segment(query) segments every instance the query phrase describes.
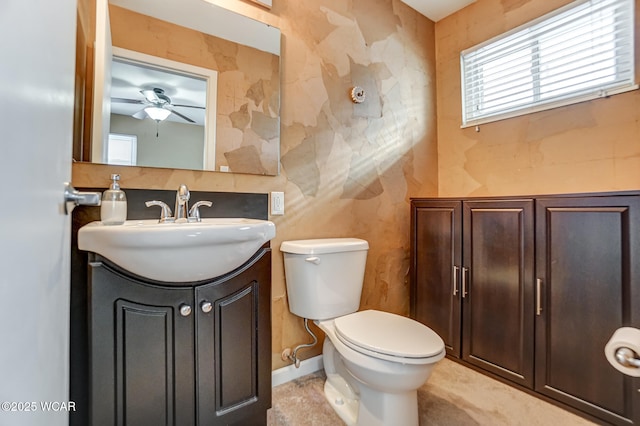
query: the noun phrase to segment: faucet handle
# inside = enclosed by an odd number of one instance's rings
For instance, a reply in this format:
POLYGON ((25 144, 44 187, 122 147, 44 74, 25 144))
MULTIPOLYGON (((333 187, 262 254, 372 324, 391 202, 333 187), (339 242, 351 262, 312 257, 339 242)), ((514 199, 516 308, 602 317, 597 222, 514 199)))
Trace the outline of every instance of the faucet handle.
POLYGON ((148 201, 144 204, 148 207, 155 206, 161 206, 161 215, 158 223, 163 223, 167 222, 168 223, 173 222, 176 220, 172 217, 172 213, 170 207, 165 203, 161 201, 158 200, 148 201))
POLYGON ((199 210, 199 207, 202 206, 211 207, 213 202, 209 201, 199 201, 192 205, 191 209, 189 211, 188 218, 188 222, 201 222, 201 218, 199 210))

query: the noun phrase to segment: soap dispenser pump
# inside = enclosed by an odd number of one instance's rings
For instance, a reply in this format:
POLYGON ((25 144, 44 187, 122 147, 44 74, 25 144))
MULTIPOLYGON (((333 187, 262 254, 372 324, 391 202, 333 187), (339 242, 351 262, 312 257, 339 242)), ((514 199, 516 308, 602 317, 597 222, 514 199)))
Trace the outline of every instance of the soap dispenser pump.
POLYGON ((125 193, 120 188, 119 182, 120 178, 120 174, 112 174, 111 177, 112 182, 109 189, 103 192, 101 207, 101 220, 104 225, 120 225, 125 222, 127 213, 127 202, 125 193))

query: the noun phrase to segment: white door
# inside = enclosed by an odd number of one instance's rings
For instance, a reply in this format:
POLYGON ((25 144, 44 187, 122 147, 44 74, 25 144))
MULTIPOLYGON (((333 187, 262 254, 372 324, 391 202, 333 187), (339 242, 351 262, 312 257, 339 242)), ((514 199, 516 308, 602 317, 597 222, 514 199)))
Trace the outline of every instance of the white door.
POLYGON ((63 207, 63 182, 70 181, 74 83, 76 0, 0 0, 0 193, 0 368, 0 425, 68 425, 68 414, 61 403, 68 403, 70 252, 70 216, 65 215, 63 207))

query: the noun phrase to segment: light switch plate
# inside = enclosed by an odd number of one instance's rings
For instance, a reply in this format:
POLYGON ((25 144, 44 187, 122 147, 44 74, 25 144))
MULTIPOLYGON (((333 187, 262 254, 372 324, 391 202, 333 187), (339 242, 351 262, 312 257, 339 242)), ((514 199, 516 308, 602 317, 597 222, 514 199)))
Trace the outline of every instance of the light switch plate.
POLYGON ((271 215, 284 215, 284 192, 271 192, 271 215))

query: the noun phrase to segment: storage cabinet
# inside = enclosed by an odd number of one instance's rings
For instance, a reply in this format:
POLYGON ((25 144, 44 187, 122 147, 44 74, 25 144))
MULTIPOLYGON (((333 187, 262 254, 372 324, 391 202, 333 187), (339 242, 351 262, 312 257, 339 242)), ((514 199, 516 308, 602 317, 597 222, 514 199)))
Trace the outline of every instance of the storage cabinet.
POLYGON ((442 337, 449 355, 459 358, 523 385, 533 386, 533 267, 534 261, 533 242, 533 201, 527 199, 494 201, 412 200, 412 254, 412 316, 430 327, 442 337))
POLYGON ((487 371, 612 424, 638 424, 640 420, 640 379, 626 377, 609 365, 604 355, 604 346, 615 330, 622 326, 640 327, 640 196, 635 193, 539 197, 535 199, 412 199, 412 259, 411 282, 412 316, 438 332, 446 342, 448 355, 487 371))
POLYGON ((412 254, 411 273, 411 314, 413 318, 427 325, 443 339, 447 354, 457 357, 461 357, 461 299, 457 282, 461 258, 462 203, 458 201, 414 201, 412 203, 412 233, 411 250, 412 254))
POLYGON ((271 250, 263 247, 246 265, 227 275, 191 286, 168 285, 147 282, 132 276, 95 254, 90 254, 89 270, 90 332, 90 424, 97 425, 199 425, 266 424, 266 411, 271 405, 271 353, 270 290, 271 250))
POLYGON ((604 346, 616 329, 623 326, 640 327, 640 196, 602 196, 562 198, 545 198, 537 200, 536 223, 536 264, 539 292, 536 321, 536 372, 535 389, 543 394, 614 424, 639 424, 640 396, 640 381, 623 375, 609 365, 604 355, 604 346))
POLYGON ((522 385, 531 386, 533 382, 533 291, 534 269, 533 233, 534 213, 532 200, 468 201, 463 203, 463 260, 461 273, 463 305, 463 332, 462 359, 522 385))

